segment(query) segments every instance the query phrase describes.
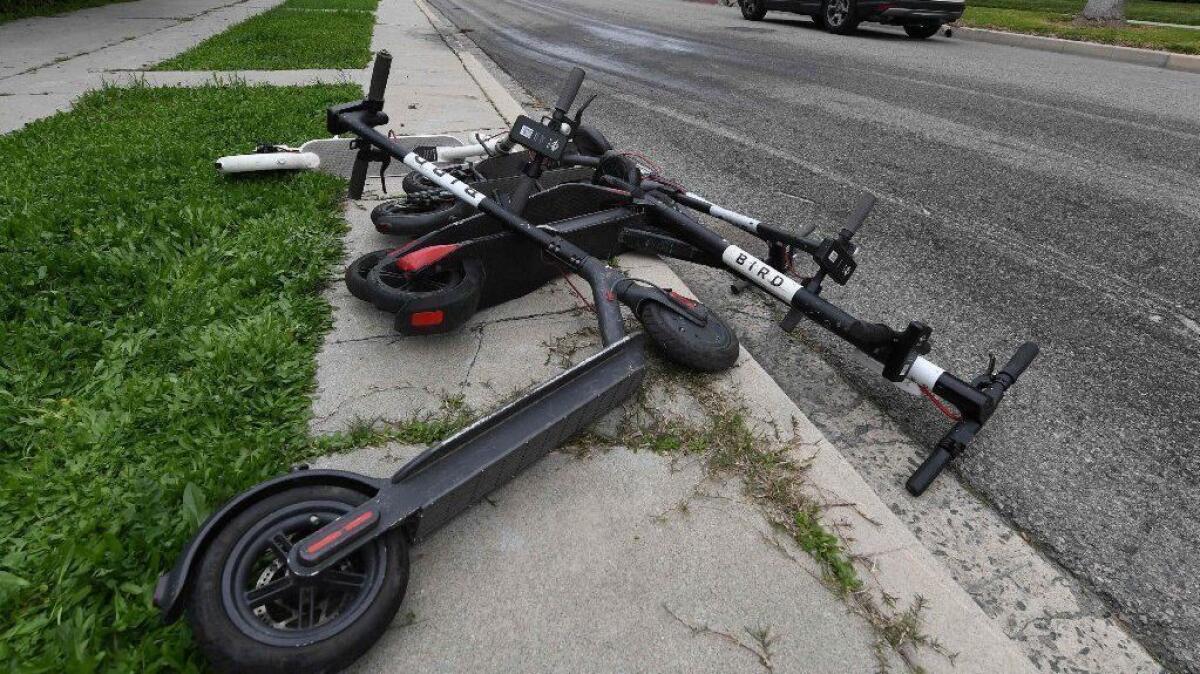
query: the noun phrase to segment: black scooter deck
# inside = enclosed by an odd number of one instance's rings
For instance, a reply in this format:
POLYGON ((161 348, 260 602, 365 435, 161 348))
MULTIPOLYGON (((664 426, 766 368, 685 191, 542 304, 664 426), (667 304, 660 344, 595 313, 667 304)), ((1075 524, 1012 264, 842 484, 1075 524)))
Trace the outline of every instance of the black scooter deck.
POLYGON ((376 496, 293 546, 288 565, 300 575, 314 575, 353 551, 355 542, 374 530, 403 526, 411 541, 420 541, 519 473, 588 424, 619 406, 637 390, 645 375, 644 335, 638 332, 612 344, 514 402, 430 448, 402 467, 376 496))

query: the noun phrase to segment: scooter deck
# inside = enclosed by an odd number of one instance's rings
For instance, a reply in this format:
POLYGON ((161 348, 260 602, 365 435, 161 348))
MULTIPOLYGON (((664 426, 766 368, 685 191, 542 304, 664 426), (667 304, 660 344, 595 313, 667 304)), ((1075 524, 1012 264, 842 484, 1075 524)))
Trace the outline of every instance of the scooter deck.
POLYGON ((646 372, 644 335, 637 332, 614 343, 526 395, 423 452, 399 470, 373 498, 295 544, 289 557, 289 567, 303 575, 312 575, 333 564, 357 547, 353 542, 369 531, 402 526, 412 542, 420 541, 509 480, 590 423, 619 406, 639 388, 646 372))
MULTIPOLYGON (((317 170, 345 178, 350 178, 358 150, 351 148, 351 138, 312 139, 300 147, 301 152, 312 152, 321 159, 317 170)), ((427 136, 407 136, 400 138, 406 143, 416 146, 462 146, 462 141, 454 136, 444 135, 429 135, 427 136)), ((400 176, 408 173, 410 169, 401 162, 391 162, 386 176, 400 176)))

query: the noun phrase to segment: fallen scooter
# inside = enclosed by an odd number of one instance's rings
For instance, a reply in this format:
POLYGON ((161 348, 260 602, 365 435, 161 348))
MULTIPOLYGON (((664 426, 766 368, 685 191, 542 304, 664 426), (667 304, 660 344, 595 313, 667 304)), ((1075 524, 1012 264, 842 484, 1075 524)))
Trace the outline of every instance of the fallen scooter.
MULTIPOLYGON (((344 669, 380 637, 399 608, 407 585, 410 546, 424 539, 586 425, 616 407, 639 387, 645 374, 644 333, 627 334, 621 312, 624 304, 645 324, 648 311, 659 312, 673 321, 702 326, 708 319, 691 304, 680 302, 661 289, 629 278, 552 230, 539 228, 373 129, 384 122, 382 98, 391 58, 387 52, 378 53, 367 99, 329 108, 326 123, 332 133, 350 132, 418 171, 529 242, 590 285, 603 349, 520 399, 424 451, 386 480, 333 470, 299 470, 258 485, 234 497, 209 517, 156 587, 153 599, 167 622, 177 620, 185 611, 196 641, 215 670, 246 672, 326 672, 344 669)), ((556 116, 570 107, 584 75, 577 68, 556 105, 556 116)), ((555 134, 557 129, 526 120, 517 124, 538 124, 537 133, 555 134)), ((535 152, 547 147, 531 140, 535 152)))
POLYGON ((857 268, 853 238, 873 208, 876 198, 866 193, 837 235, 818 239, 809 238, 812 228, 799 234, 780 229, 715 204, 654 175, 648 176, 626 157, 613 154, 602 160, 602 182, 628 192, 636 203, 647 208, 652 221, 674 236, 630 243, 636 248, 671 256, 682 244, 702 253, 691 261, 722 267, 790 307, 780 326, 790 333, 806 318, 825 328, 884 366, 881 375, 913 394, 927 396, 955 422, 905 484, 913 496, 920 496, 952 460, 964 452, 998 407, 1005 394, 1038 355, 1040 347, 1034 342, 1024 342, 998 372, 993 357, 985 372, 966 382, 924 357, 930 350, 931 327, 915 320, 899 332, 884 324, 864 322, 820 296, 826 279, 845 286, 857 268), (724 239, 681 210, 680 206, 722 219, 769 243, 766 262, 724 239), (799 282, 789 275, 797 251, 810 255, 817 268, 813 275, 799 282), (949 402, 954 411, 945 408, 940 399, 949 402))
MULTIPOLYGON (((595 255, 610 256, 627 251, 647 252, 724 269, 743 280, 737 289, 755 286, 790 306, 781 326, 790 333, 805 317, 818 323, 881 364, 883 376, 912 394, 927 397, 956 423, 905 484, 911 494, 920 496, 953 459, 963 453, 995 411, 1007 390, 1039 354, 1036 343, 1023 343, 1005 366, 997 373, 994 360, 982 374, 968 382, 947 372, 923 356, 930 351, 931 328, 914 320, 903 331, 857 319, 821 296, 826 279, 844 286, 856 270, 854 236, 874 206, 874 197, 867 194, 835 237, 809 238, 814 226, 793 233, 717 205, 637 166, 627 155, 611 152, 602 157, 572 156, 572 163, 596 167, 595 181, 619 190, 619 194, 583 185, 563 186, 543 194, 552 214, 536 221, 543 226, 557 228, 554 220, 575 213, 595 213, 588 228, 563 233, 582 237, 595 255), (735 246, 684 212, 681 207, 720 218, 766 242, 766 262, 735 246), (791 276, 797 251, 810 255, 817 268, 813 275, 800 281, 791 276)), ((514 256, 502 246, 491 252, 484 221, 473 218, 393 250, 377 251, 355 261, 347 271, 347 283, 355 294, 396 315, 395 328, 406 335, 449 331, 465 323, 476 310, 523 295, 555 276, 553 266, 540 269, 536 256, 514 256)))

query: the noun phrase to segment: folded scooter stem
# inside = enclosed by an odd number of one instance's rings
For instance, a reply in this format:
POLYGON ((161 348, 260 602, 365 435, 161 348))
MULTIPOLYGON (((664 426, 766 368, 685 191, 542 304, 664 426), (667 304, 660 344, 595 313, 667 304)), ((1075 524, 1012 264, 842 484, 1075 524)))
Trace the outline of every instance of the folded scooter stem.
MULTIPOLYGON (((1036 343, 1025 341, 997 374, 987 373, 970 384, 917 354, 926 342, 928 329, 913 323, 902 334, 882 324, 865 323, 820 297, 814 290, 799 283, 721 237, 667 203, 667 199, 689 205, 675 189, 667 191, 666 196, 615 180, 609 181, 624 186, 683 234, 682 238, 714 255, 719 255, 727 266, 812 320, 825 327, 884 365, 884 376, 896 382, 910 380, 948 401, 960 412, 961 417, 906 482, 906 489, 915 496, 922 494, 949 463, 967 448, 998 407, 1006 392, 1040 352, 1036 343)), ((871 204, 860 202, 858 210, 840 236, 847 240, 862 222, 871 204)), ((771 238, 760 231, 755 231, 761 238, 771 238)))
POLYGON ((720 257, 728 268, 850 343, 876 360, 886 364, 894 354, 882 337, 890 337, 893 331, 889 328, 867 324, 811 291, 793 279, 699 223, 689 216, 664 203, 663 197, 651 192, 644 192, 644 200, 658 215, 683 232, 685 239, 711 255, 720 257), (890 334, 884 335, 884 328, 890 334))

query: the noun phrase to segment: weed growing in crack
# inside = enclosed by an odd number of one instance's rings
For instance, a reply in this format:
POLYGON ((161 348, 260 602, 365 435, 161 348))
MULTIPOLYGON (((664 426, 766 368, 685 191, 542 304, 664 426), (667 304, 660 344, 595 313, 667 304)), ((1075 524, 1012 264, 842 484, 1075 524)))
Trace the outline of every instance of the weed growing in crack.
POLYGON ((408 444, 430 444, 442 440, 470 423, 478 416, 464 402, 462 395, 444 398, 437 411, 414 414, 406 419, 398 421, 386 421, 376 418, 359 418, 352 421, 345 430, 312 438, 308 455, 313 456, 344 452, 365 447, 377 446, 393 442, 408 444))
MULTIPOLYGON (((805 488, 808 463, 797 450, 814 449, 801 441, 782 442, 750 427, 746 408, 712 386, 713 377, 683 370, 652 357, 648 379, 656 386, 643 388, 634 402, 626 407, 617 433, 630 448, 674 456, 702 457, 710 477, 739 477, 745 493, 777 531, 785 534, 818 564, 821 579, 871 625, 877 635, 875 650, 880 672, 889 670, 889 651, 894 652, 911 672, 923 671, 910 654, 914 648, 928 648, 952 660, 954 656, 935 639, 922 632, 922 615, 927 603, 918 595, 907 608, 900 609, 894 597, 868 588, 860 571, 871 572, 869 565, 849 553, 842 535, 822 522, 822 515, 829 507, 849 504, 825 504, 805 488), (655 404, 651 396, 664 396, 682 405, 689 397, 704 417, 698 422, 665 410, 676 405, 655 404)), ((744 630, 754 642, 750 644, 735 635, 688 622, 666 609, 695 633, 712 633, 754 653, 766 670, 773 671, 769 646, 778 638, 766 628, 744 630)), ((686 500, 658 516, 662 520, 674 513, 687 514, 686 500)), ((767 537, 785 556, 795 559, 780 541, 767 537)))

